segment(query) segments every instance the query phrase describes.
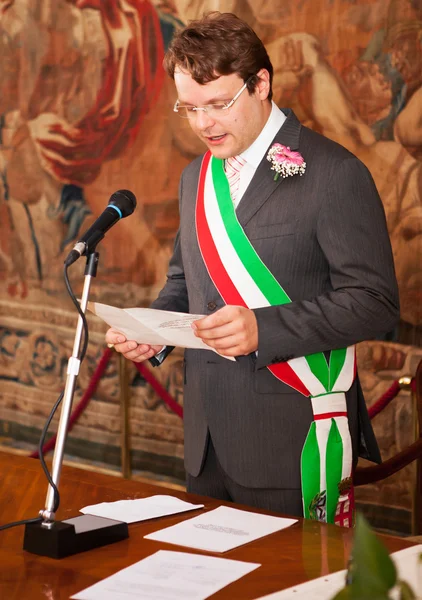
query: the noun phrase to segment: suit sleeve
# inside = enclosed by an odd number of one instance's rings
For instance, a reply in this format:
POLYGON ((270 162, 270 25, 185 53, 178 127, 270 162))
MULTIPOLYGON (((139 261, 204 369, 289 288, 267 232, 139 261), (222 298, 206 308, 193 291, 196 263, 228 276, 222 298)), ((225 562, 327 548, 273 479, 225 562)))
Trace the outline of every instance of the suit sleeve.
MULTIPOLYGON (((167 273, 167 280, 158 297, 151 305, 151 308, 189 313, 189 303, 184 271, 180 239, 180 228, 176 235, 172 257, 171 257, 167 273)), ((179 187, 179 197, 181 202, 183 188, 183 175, 179 187)))
MULTIPOLYGON (((189 304, 183 264, 180 240, 180 226, 175 239, 173 252, 168 269, 166 283, 160 292, 158 297, 150 306, 150 308, 189 313, 189 304)), ((166 346, 163 350, 148 361, 155 367, 159 366, 171 352, 175 346, 166 346)), ((179 191, 180 200, 182 196, 182 178, 180 182, 179 191)))
POLYGON ((327 187, 326 197, 320 209, 316 225, 317 241, 324 254, 328 264, 331 290, 311 299, 294 301, 288 304, 254 309, 258 322, 259 342, 256 369, 308 354, 349 346, 360 341, 376 337, 392 330, 399 319, 399 300, 392 253, 383 206, 372 178, 367 168, 357 158, 347 158, 338 165, 327 187))

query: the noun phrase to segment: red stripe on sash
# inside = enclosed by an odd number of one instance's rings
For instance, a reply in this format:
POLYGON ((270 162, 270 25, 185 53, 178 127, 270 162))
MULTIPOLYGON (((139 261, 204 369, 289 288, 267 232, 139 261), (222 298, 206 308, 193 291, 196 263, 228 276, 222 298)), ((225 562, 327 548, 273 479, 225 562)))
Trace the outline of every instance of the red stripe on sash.
POLYGON ((314 420, 320 420, 332 418, 337 417, 348 417, 347 412, 327 412, 329 413, 314 414, 314 420))
POLYGON ((274 376, 294 389, 305 396, 309 397, 311 395, 309 391, 301 380, 296 374, 287 362, 282 362, 268 367, 274 376))
POLYGON ((204 191, 206 174, 211 157, 211 153, 207 152, 204 157, 201 168, 196 207, 196 224, 198 241, 201 251, 203 259, 213 283, 224 300, 228 304, 248 307, 234 285, 223 265, 219 256, 206 219, 204 203, 204 191))
MULTIPOLYGON (((204 198, 205 181, 208 168, 212 154, 208 151, 203 158, 199 179, 196 207, 196 221, 197 237, 202 256, 210 277, 221 296, 227 305, 231 305, 242 306, 248 308, 243 298, 239 293, 228 274, 220 258, 209 228, 205 213, 204 198)), ((287 362, 281 362, 267 367, 272 373, 276 377, 305 396, 311 396, 309 391, 287 362)))

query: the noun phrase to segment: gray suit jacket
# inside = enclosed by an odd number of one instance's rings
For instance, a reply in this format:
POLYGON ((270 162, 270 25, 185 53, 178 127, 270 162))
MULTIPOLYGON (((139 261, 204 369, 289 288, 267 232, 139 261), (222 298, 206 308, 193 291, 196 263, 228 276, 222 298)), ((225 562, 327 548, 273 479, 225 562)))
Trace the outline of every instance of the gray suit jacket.
MULTIPOLYGON (((207 439, 210 433, 222 467, 233 480, 246 487, 300 488, 300 455, 312 417, 310 400, 276 379, 265 366, 307 354, 343 347, 380 335, 393 329, 399 316, 397 287, 390 244, 382 204, 371 176, 366 167, 344 148, 301 125, 291 110, 284 110, 287 118, 274 140, 301 152, 307 164, 305 175, 276 180, 265 156, 237 208, 238 219, 259 255, 292 299, 290 304, 255 309, 259 331, 258 355, 242 356, 234 363, 209 351, 186 350, 185 357, 184 415, 186 470, 196 477, 201 471, 207 439)), ((208 315, 224 305, 206 270, 197 244, 195 224, 195 205, 201 157, 184 169, 180 185, 180 226, 165 285, 153 307, 208 315)), ((346 396, 355 461, 359 455, 376 461, 380 459, 358 378, 346 396)))

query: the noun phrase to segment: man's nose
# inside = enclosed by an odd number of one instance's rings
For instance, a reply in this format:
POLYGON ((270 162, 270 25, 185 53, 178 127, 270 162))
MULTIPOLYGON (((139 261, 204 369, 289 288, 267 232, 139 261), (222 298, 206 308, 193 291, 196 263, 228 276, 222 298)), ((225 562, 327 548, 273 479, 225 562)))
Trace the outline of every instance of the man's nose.
POLYGON ((214 124, 215 121, 211 118, 210 118, 209 114, 206 110, 200 109, 196 111, 196 125, 199 130, 203 131, 207 129, 214 124))

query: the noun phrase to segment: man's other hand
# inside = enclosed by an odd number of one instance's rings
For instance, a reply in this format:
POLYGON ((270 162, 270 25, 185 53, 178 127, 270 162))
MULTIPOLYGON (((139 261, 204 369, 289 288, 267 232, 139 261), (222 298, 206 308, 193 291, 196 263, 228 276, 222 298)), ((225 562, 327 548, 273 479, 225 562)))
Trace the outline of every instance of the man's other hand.
POLYGON ((134 362, 143 362, 155 356, 163 347, 162 345, 156 345, 140 344, 133 340, 127 340, 124 335, 112 328, 110 328, 106 333, 105 339, 107 344, 112 344, 115 350, 123 355, 125 358, 134 362))
POLYGON ((200 338, 208 345, 216 350, 220 355, 233 357, 250 354, 258 349, 258 329, 256 317, 253 311, 245 307, 228 305, 222 308, 215 313, 196 321, 192 325, 196 336, 200 338))

